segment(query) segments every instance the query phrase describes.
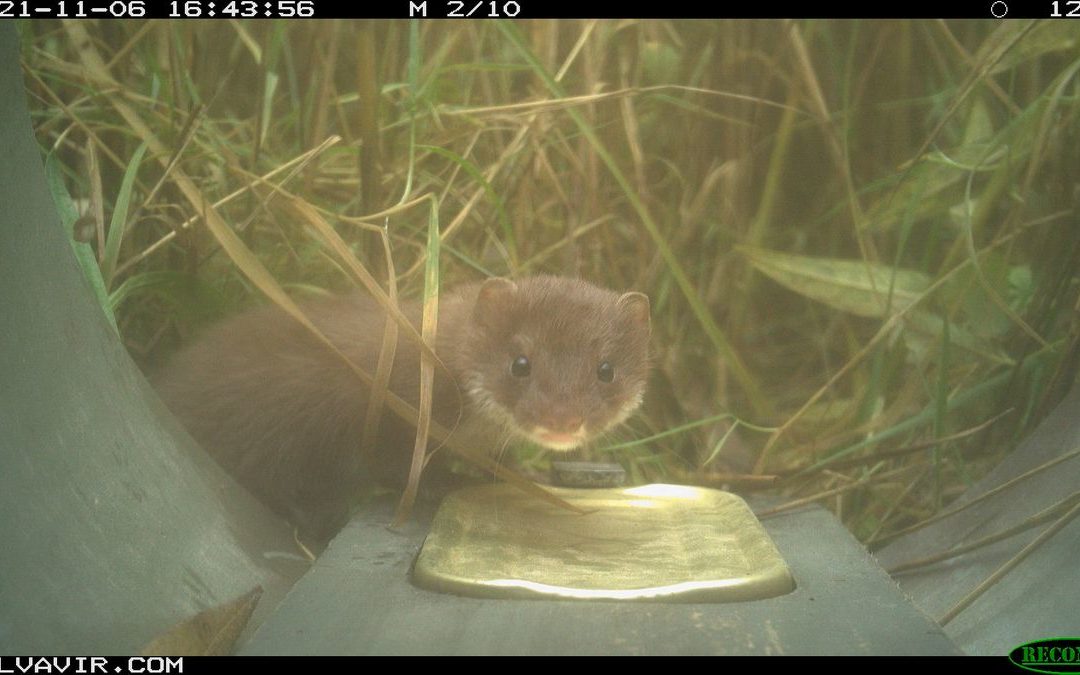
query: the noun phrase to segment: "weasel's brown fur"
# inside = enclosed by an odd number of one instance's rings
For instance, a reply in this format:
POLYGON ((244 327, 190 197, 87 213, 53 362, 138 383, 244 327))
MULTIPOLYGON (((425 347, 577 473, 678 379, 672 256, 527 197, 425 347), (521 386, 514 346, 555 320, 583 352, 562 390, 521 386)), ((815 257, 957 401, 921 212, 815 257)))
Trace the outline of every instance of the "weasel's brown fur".
MULTIPOLYGON (((362 466, 360 447, 369 389, 342 359, 295 320, 274 306, 253 310, 219 324, 174 357, 154 381, 158 392, 194 437, 242 483, 274 509, 307 528, 322 532, 340 519, 359 486, 371 481, 401 485, 407 472, 416 430, 387 410, 380 419, 376 450, 369 466, 362 466)), ((647 377, 649 321, 647 297, 638 293, 617 294, 578 280, 541 275, 512 282, 500 278, 463 286, 441 296, 436 352, 452 374, 452 380, 437 368, 433 407, 433 418, 449 428, 461 418, 472 442, 494 445, 508 432, 526 436, 560 450, 583 443, 620 422, 639 405, 647 377), (513 375, 511 365, 520 355, 528 358, 528 376, 513 375), (615 376, 607 383, 596 373, 604 360, 611 365, 615 376)), ((304 303, 305 314, 351 361, 374 374, 386 318, 381 306, 364 293, 304 303)), ((389 388, 415 406, 419 388, 419 350, 412 340, 400 336, 389 388)), ((403 304, 402 312, 419 327, 419 304, 403 304)))

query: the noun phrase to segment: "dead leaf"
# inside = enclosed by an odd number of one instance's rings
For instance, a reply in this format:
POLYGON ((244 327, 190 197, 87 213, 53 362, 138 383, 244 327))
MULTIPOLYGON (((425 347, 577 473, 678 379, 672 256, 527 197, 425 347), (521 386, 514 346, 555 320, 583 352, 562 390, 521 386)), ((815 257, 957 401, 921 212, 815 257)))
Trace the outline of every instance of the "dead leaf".
POLYGON ((172 655, 195 656, 211 656, 228 655, 233 651, 235 644, 248 622, 263 592, 262 586, 257 586, 246 594, 224 604, 205 610, 194 616, 184 620, 150 642, 141 652, 141 656, 172 655))

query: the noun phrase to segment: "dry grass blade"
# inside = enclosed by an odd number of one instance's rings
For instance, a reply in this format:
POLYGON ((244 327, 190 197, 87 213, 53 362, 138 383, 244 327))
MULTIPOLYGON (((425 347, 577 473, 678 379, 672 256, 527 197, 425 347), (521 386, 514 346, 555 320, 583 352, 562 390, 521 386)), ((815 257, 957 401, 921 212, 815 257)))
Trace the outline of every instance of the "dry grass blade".
MULTIPOLYGON (((298 166, 305 164, 338 141, 337 137, 331 137, 317 147, 302 153, 261 176, 247 176, 253 181, 212 203, 211 207, 216 210, 222 207, 243 195, 252 191, 257 185, 268 184, 270 180, 285 171, 294 169, 298 166)), ((139 253, 126 260, 117 270, 117 275, 121 274, 140 263, 156 252, 162 250, 166 245, 177 237, 180 232, 188 229, 202 217, 195 215, 182 222, 172 230, 139 253)), ((174 160, 180 156, 178 152, 174 160)))
MULTIPOLYGON (((828 392, 832 391, 836 384, 859 363, 872 353, 877 346, 893 331, 908 314, 928 297, 951 281, 954 276, 971 265, 973 258, 966 258, 936 280, 916 299, 890 316, 875 333, 873 337, 839 369, 793 414, 772 434, 761 451, 755 463, 753 473, 763 473, 766 462, 771 452, 779 441, 803 415, 828 392)), ((987 255, 994 250, 1015 239, 1022 231, 1016 231, 1000 238, 979 251, 976 258, 987 255)))
MULTIPOLYGON (((726 358, 733 372, 758 414, 767 416, 773 407, 765 397, 743 361, 703 303, 679 259, 660 230, 649 211, 629 182, 588 121, 575 109, 566 109, 568 114, 607 168, 640 218, 642 224, 679 288, 691 307, 698 321, 713 344, 726 358)), ((561 98, 565 97, 563 90, 547 72, 524 43, 520 36, 510 24, 499 24, 499 27, 515 46, 552 93, 561 98)))
MULTIPOLYGON (((945 41, 959 54, 970 67, 976 67, 977 63, 970 53, 958 42, 956 37, 948 25, 944 20, 937 20, 936 25, 947 40, 945 41)), ((990 89, 995 95, 1004 105, 1008 106, 1013 114, 1018 114, 1022 112, 1020 108, 1006 92, 1001 87, 996 81, 988 78, 985 82, 990 89)))
POLYGON ((876 257, 872 255, 871 242, 863 237, 863 213, 851 172, 851 167, 845 145, 831 124, 832 116, 829 112, 821 86, 813 67, 812 61, 802 36, 799 24, 793 21, 787 22, 788 36, 796 55, 796 60, 802 77, 810 93, 814 112, 827 140, 834 162, 842 175, 855 235, 863 259, 869 263, 876 257))
POLYGON ((101 141, 98 134, 82 120, 81 116, 75 113, 70 106, 63 101, 41 78, 38 73, 28 69, 23 71, 38 85, 41 90, 46 92, 51 102, 59 107, 69 119, 73 120, 73 124, 86 134, 88 138, 93 139, 96 148, 105 154, 115 166, 122 167, 124 163, 108 144, 101 141))
POLYGON ((781 477, 788 478, 804 475, 811 470, 816 471, 827 469, 833 470, 852 467, 892 459, 968 437, 982 431, 1015 410, 1011 408, 998 414, 976 426, 954 434, 886 451, 855 458, 834 458, 796 469, 780 472, 781 477))
POLYGON ((683 484, 692 485, 699 485, 723 489, 750 490, 761 490, 775 488, 781 476, 775 475, 762 475, 742 474, 726 472, 708 472, 704 471, 690 472, 676 469, 672 473, 672 477, 683 484))
MULTIPOLYGON (((96 253, 111 262, 117 323, 136 360, 150 372, 205 326, 264 295, 277 305, 287 295, 368 292, 387 312, 379 358, 366 363, 372 388, 357 452, 369 453, 380 412, 417 423, 420 412, 384 387, 398 337, 427 350, 417 318, 404 324, 395 299, 420 296, 428 260, 426 202, 435 197, 440 208, 440 279, 446 288, 490 275, 569 274, 613 288, 646 290, 652 301, 655 366, 644 406, 629 424, 636 434, 585 454, 618 456, 637 481, 682 479, 780 491, 797 500, 931 456, 918 472, 826 499, 859 539, 870 542, 941 510, 942 496, 960 494, 1055 406, 1080 370, 1073 310, 1079 305, 1073 176, 1078 175, 1077 33, 1061 22, 630 22, 268 23, 238 21, 205 24, 28 22, 19 39, 35 131, 49 154, 50 189, 61 185, 83 214, 74 248, 91 283, 102 278, 92 245, 100 202, 108 213, 137 145, 148 144, 122 244, 100 235, 96 253), (699 423, 721 413, 729 413, 739 424, 699 423), (743 419, 769 426, 745 434, 743 419), (1008 407, 1018 413, 986 422, 1008 407)), ((503 469, 432 420, 428 450, 443 444, 539 496, 544 491, 503 469)), ((512 442, 506 447, 540 473, 549 458, 512 442)))
POLYGON ((360 21, 357 27, 357 48, 356 79, 359 98, 359 110, 358 131, 361 142, 361 150, 359 158, 359 178, 362 195, 361 207, 371 209, 377 203, 378 197, 377 169, 381 161, 379 134, 379 109, 374 26, 372 21, 360 21))
POLYGON ((104 204, 102 188, 101 174, 94 143, 88 140, 86 147, 87 173, 90 179, 90 204, 89 215, 93 218, 99 265, 102 261, 105 250, 104 204))
MULTIPOLYGON (((283 290, 262 264, 209 204, 195 184, 183 171, 178 169, 173 172, 173 181, 194 210, 202 214, 209 230, 241 271, 262 291, 280 307, 303 325, 325 344, 343 358, 366 382, 370 383, 371 377, 348 359, 310 322, 300 309, 283 290)), ((63 25, 75 44, 88 71, 100 79, 108 82, 112 81, 105 68, 104 62, 97 53, 83 23, 64 19, 63 25)), ((111 99, 112 104, 117 112, 163 164, 163 168, 168 168, 170 153, 132 108, 118 99, 111 99)))
POLYGON ((181 158, 194 138, 205 109, 200 105, 191 111, 180 135, 180 139, 167 165, 155 184, 146 195, 140 205, 136 208, 131 217, 133 221, 137 219, 139 214, 154 200, 162 186, 166 184, 170 174, 181 158))
MULTIPOLYGON (((376 439, 396 352, 398 336, 398 322, 387 320, 385 324, 376 370, 366 412, 360 448, 361 457, 369 462, 374 453, 376 439)), ((394 264, 388 236, 385 229, 380 233, 387 267, 387 288, 390 301, 397 308, 397 284, 394 264)))
POLYGON ((931 517, 904 529, 891 533, 887 536, 866 543, 869 549, 877 548, 899 537, 956 514, 1005 491, 1039 473, 1080 455, 1080 448, 1077 448, 1026 472, 960 505, 940 512, 931 517))
MULTIPOLYGON (((443 230, 442 238, 444 243, 449 242, 466 221, 468 216, 487 193, 486 186, 482 184, 475 189, 455 216, 443 230)), ((509 160, 520 151, 522 145, 527 135, 530 126, 526 125, 519 130, 515 137, 508 145, 506 149, 483 176, 485 182, 490 182, 509 160)), ((403 276, 410 277, 425 264, 426 260, 424 256, 420 256, 414 265, 403 276)))
POLYGON ((413 325, 381 287, 370 272, 355 258, 348 245, 334 229, 325 221, 317 211, 306 202, 296 197, 287 200, 287 207, 313 230, 364 287, 380 304, 387 313, 409 337, 418 345, 422 353, 446 373, 450 372, 413 325))
POLYGON ((1080 497, 1080 491, 1031 516, 1018 524, 961 546, 955 547, 941 553, 913 560, 890 567, 886 571, 892 576, 954 558, 969 552, 1009 538, 1052 520, 1064 512, 1077 502, 1080 497))
MULTIPOLYGON (((280 286, 269 272, 202 196, 195 184, 178 168, 174 173, 173 180, 194 209, 202 212, 208 228, 238 268, 265 294, 283 310, 300 323, 333 352, 367 385, 371 386, 374 378, 362 368, 353 362, 322 334, 280 286)), ((72 35, 88 68, 105 78, 104 64, 93 48, 82 24, 65 20, 64 26, 72 35)), ((162 161, 168 156, 164 147, 130 107, 116 99, 113 103, 119 113, 162 161)), ((417 411, 404 401, 391 394, 388 398, 391 409, 400 417, 411 423, 417 420, 417 411)), ((411 328, 411 324, 399 314, 390 313, 396 318, 411 328)), ((374 280, 370 279, 372 287, 379 288, 374 280)), ((379 289, 385 303, 385 294, 379 289)), ((443 436, 448 435, 444 430, 440 430, 443 436)))
POLYGON ((760 518, 765 518, 798 508, 812 503, 881 481, 901 475, 914 469, 923 467, 921 463, 914 463, 891 471, 879 474, 872 474, 848 484, 791 501, 755 513, 760 518))
MULTIPOLYGON (((477 116, 482 115, 504 115, 522 113, 534 113, 560 111, 572 107, 589 105, 613 99, 640 96, 645 94, 670 92, 695 93, 744 102, 805 114, 804 110, 789 105, 758 97, 739 94, 731 92, 676 85, 657 85, 648 87, 628 87, 609 92, 575 96, 568 96, 551 99, 491 106, 460 108, 445 108, 440 114, 477 116)), ((553 80, 557 82, 562 78, 555 76, 553 80)))
MULTIPOLYGON (((1033 20, 1022 29, 1014 32, 1012 36, 988 50, 984 58, 972 72, 957 94, 952 100, 936 126, 927 136, 923 143, 912 156, 918 158, 922 157, 963 103, 979 83, 988 77, 989 73, 996 63, 1032 29, 1038 24, 1033 20)), ((999 31, 1003 34, 1013 29, 1006 23, 999 26, 999 31)))
POLYGON ((1058 532, 1070 523, 1080 512, 1080 501, 1064 515, 1019 552, 1011 559, 1005 563, 937 620, 939 625, 945 626, 966 609, 1007 574, 1058 532))
MULTIPOLYGON (((425 465, 432 411, 435 358, 425 353, 421 356, 420 373, 420 411, 408 480, 395 516, 394 525, 399 527, 408 517, 418 490, 422 470, 425 465)), ((429 203, 430 213, 429 219, 422 321, 423 340, 429 345, 434 345, 436 340, 438 317, 440 276, 439 271, 439 257, 441 246, 437 199, 431 198, 429 203)))

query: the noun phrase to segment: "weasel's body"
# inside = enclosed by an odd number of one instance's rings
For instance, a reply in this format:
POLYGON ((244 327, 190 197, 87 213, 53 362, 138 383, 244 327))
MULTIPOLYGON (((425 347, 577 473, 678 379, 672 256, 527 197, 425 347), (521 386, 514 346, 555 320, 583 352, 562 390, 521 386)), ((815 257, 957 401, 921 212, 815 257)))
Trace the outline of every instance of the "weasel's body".
MULTIPOLYGON (((406 477, 416 430, 384 408, 371 463, 362 466, 360 447, 369 389, 342 359, 298 322, 275 307, 256 309, 221 323, 176 356, 154 382, 160 394, 194 437, 248 488, 277 511, 307 527, 324 531, 344 513, 358 487, 371 480, 400 485, 406 477)), ((529 437, 539 444, 562 450, 577 447, 618 423, 639 405, 647 376, 648 299, 639 293, 617 294, 580 281, 557 277, 534 277, 512 282, 500 278, 461 287, 441 296, 436 351, 454 378, 437 369, 432 416, 445 427, 453 427, 460 417, 472 443, 495 444, 509 432, 529 437)), ((348 358, 369 373, 375 374, 386 317, 376 301, 362 293, 304 304, 305 314, 348 358)), ((389 388, 416 407, 419 388, 419 351, 413 340, 400 335, 389 388)), ((419 327, 420 307, 403 303, 402 312, 419 327)))

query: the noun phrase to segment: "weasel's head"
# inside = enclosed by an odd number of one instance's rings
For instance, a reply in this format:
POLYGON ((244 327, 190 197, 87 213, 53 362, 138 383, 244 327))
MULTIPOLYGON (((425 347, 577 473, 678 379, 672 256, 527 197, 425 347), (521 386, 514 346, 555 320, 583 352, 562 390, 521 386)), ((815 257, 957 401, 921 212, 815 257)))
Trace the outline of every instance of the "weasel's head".
POLYGON ((479 289, 467 330, 463 384, 469 399, 480 412, 544 447, 562 451, 574 449, 625 420, 640 405, 645 389, 649 365, 648 345, 650 332, 649 301, 646 295, 634 292, 619 294, 579 280, 541 275, 516 281, 499 278, 489 279, 479 289))

